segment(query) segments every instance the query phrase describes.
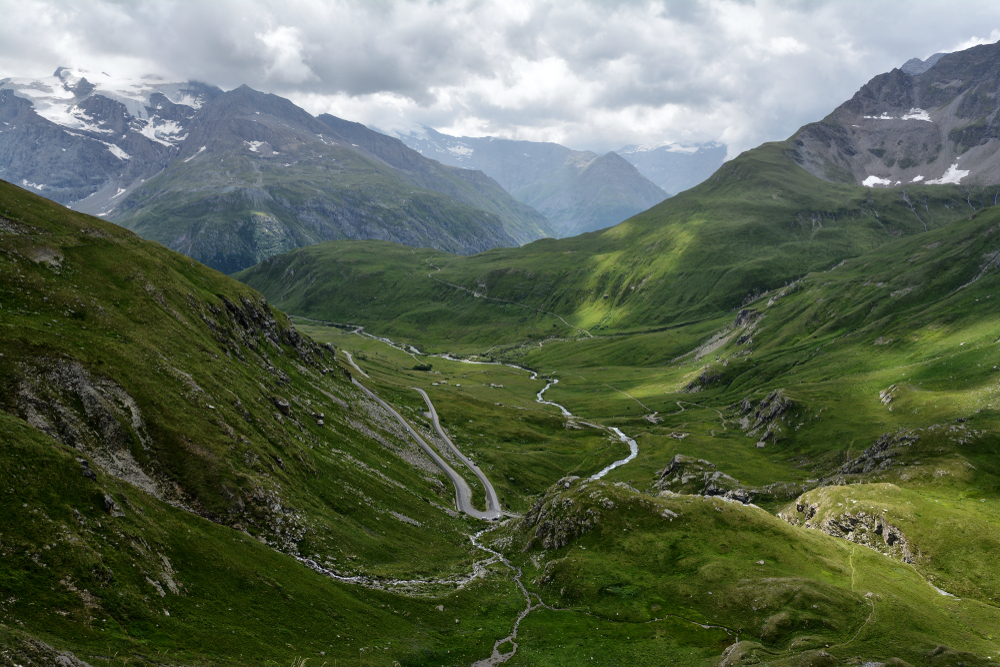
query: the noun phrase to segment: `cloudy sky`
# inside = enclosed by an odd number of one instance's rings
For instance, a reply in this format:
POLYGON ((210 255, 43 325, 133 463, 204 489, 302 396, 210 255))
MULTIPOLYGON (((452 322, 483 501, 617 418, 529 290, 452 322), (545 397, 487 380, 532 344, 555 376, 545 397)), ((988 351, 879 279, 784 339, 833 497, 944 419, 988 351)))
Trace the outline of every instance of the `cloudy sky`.
POLYGON ((241 84, 286 96, 316 115, 325 112, 385 129, 405 129, 425 124, 447 133, 554 141, 579 149, 612 150, 631 143, 723 141, 734 153, 765 141, 785 138, 804 123, 823 117, 873 76, 917 58, 1000 39, 1000 4, 993 0, 808 0, 681 0, 641 1, 397 0, 0 0, 0 76, 48 76, 60 65, 124 76, 156 75, 206 81, 228 90, 241 84))

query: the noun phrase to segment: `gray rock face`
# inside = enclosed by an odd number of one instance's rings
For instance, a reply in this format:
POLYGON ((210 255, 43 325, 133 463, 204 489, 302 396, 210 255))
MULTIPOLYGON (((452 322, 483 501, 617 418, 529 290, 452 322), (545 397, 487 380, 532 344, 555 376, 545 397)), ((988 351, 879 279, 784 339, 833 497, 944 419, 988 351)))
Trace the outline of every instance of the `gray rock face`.
POLYGON ((61 203, 92 213, 106 212, 130 185, 163 170, 186 135, 186 125, 198 107, 222 91, 216 88, 196 83, 166 83, 150 80, 135 82, 116 81, 103 74, 96 75, 59 68, 53 76, 35 80, 9 78, 0 80, 0 177, 61 203))
POLYGON ((838 469, 838 474, 842 475, 855 474, 865 474, 889 469, 892 465, 901 448, 906 447, 917 441, 918 437, 914 432, 904 429, 894 433, 886 433, 879 437, 874 444, 866 449, 860 456, 845 463, 838 469))
POLYGON ((912 58, 902 65, 900 69, 905 73, 911 75, 921 74, 929 69, 947 53, 937 53, 924 60, 917 58, 912 58))
POLYGON ((824 120, 804 126, 789 141, 789 156, 809 172, 825 180, 878 187, 952 183, 970 187, 1000 183, 1000 96, 1000 44, 980 45, 961 52, 934 56, 918 64, 911 61, 901 68, 874 78, 824 120))

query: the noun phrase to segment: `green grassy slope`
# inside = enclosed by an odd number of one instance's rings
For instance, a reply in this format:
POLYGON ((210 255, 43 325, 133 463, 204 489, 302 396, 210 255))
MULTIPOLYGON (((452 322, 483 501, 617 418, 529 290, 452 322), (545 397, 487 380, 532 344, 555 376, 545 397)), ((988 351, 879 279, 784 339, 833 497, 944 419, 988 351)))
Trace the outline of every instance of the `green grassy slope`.
POLYGON ((522 626, 524 647, 511 664, 529 665, 542 658, 548 664, 571 665, 591 660, 607 665, 710 664, 725 647, 726 664, 847 664, 902 659, 911 664, 989 664, 999 647, 993 632, 1000 612, 994 605, 942 596, 911 567, 867 549, 817 532, 796 528, 758 508, 693 496, 651 497, 621 485, 567 478, 554 486, 517 527, 496 530, 491 538, 524 570, 527 584, 550 608, 528 616, 522 626))
POLYGON ((2 381, 2 525, 5 644, 31 651, 19 631, 94 658, 90 664, 112 664, 115 652, 152 661, 169 650, 171 663, 259 664, 265 659, 286 663, 296 656, 327 655, 351 662, 378 644, 380 657, 359 664, 434 664, 482 654, 505 623, 504 601, 517 591, 493 579, 456 591, 456 585, 434 581, 466 577, 482 554, 468 543, 468 523, 449 510, 454 495, 441 474, 349 382, 333 351, 302 337, 256 293, 218 273, 111 224, 70 211, 8 184, 0 184, 0 377, 2 381), (308 558, 328 569, 391 589, 393 579, 415 580, 421 601, 334 582, 297 563, 292 557, 308 558), (480 602, 485 594, 493 601, 488 618, 462 629, 432 609, 442 603, 462 615, 486 613, 480 602), (390 608, 416 617, 400 624, 388 621, 390 608))
POLYGON ((956 187, 936 186, 898 190, 874 190, 824 182, 809 175, 786 157, 784 144, 767 144, 730 161, 708 181, 610 229, 563 240, 544 239, 517 249, 497 249, 466 258, 416 252, 388 251, 382 246, 331 243, 287 253, 245 271, 239 277, 293 313, 328 320, 364 324, 423 346, 445 341, 474 348, 485 325, 498 333, 491 344, 518 341, 545 334, 580 335, 580 327, 594 334, 620 333, 689 323, 726 313, 752 295, 876 248, 892 239, 937 228, 972 212, 956 187), (381 284, 387 289, 372 300, 371 284, 381 284), (440 273, 429 269, 428 261, 441 268, 440 273))
POLYGON ((70 651, 91 665, 231 665, 288 664, 300 660, 358 665, 450 664, 457 659, 467 663, 488 651, 493 636, 504 633, 518 610, 519 599, 512 587, 499 579, 475 582, 460 591, 435 598, 414 598, 333 582, 248 535, 210 522, 165 503, 99 470, 92 481, 80 474, 79 451, 52 440, 8 415, 0 412, 2 508, 0 551, 5 561, 0 576, 4 599, 0 612, 0 645, 9 664, 59 664, 55 651, 70 651), (114 516, 106 510, 105 496, 114 500, 114 516), (484 597, 492 601, 488 612, 481 605, 484 597), (441 603, 448 613, 434 609, 441 603))
MULTIPOLYGON (((415 250, 330 245, 274 259, 240 275, 298 314, 359 323, 416 345, 509 358, 561 380, 547 395, 583 419, 618 426, 639 442, 639 459, 607 476, 641 490, 749 497, 779 517, 721 504, 735 518, 721 533, 698 522, 676 541, 634 515, 651 496, 629 496, 632 506, 582 538, 566 528, 565 553, 514 556, 532 530, 556 530, 533 523, 521 538, 505 533, 511 559, 523 564, 545 603, 574 612, 542 611, 525 619, 524 665, 559 652, 553 664, 572 664, 591 655, 632 664, 682 656, 677 629, 659 631, 648 610, 684 599, 672 572, 737 601, 763 579, 781 589, 774 573, 753 577, 754 549, 811 543, 813 552, 780 575, 795 578, 796 600, 833 605, 818 615, 831 624, 807 630, 805 610, 772 605, 757 618, 743 605, 727 609, 704 597, 680 611, 700 622, 717 619, 734 633, 741 622, 751 641, 729 654, 732 664, 754 664, 753 651, 776 664, 825 664, 897 657, 913 664, 983 664, 996 650, 992 631, 1000 584, 991 566, 1000 528, 995 520, 1000 476, 995 457, 1000 422, 995 385, 1000 362, 993 302, 999 291, 1000 209, 972 209, 956 189, 937 187, 877 191, 821 183, 793 167, 773 145, 735 161, 714 180, 608 232, 462 258, 415 250), (740 568, 698 554, 735 543, 747 545, 740 568), (600 302, 573 299, 615 271, 624 280, 616 292, 600 286, 600 302), (872 592, 865 623, 857 624, 849 591, 872 592), (645 604, 647 615, 602 634, 596 628, 645 604), (356 305, 347 301, 369 277, 376 280, 356 305), (694 210, 713 214, 699 225, 694 210), (648 648, 660 636, 662 655, 648 648)), ((705 660, 718 636, 686 639, 692 662, 705 660)), ((590 494, 566 493, 559 511, 593 508, 590 494)), ((705 502, 678 495, 677 503, 705 502)))
MULTIPOLYGON (((520 625, 519 648, 511 664, 578 664, 591 658, 604 664, 716 664, 724 649, 735 664, 756 664, 754 654, 775 664, 845 664, 898 657, 910 664, 986 664, 999 648, 990 629, 996 621, 995 576, 990 565, 997 538, 995 474, 976 458, 974 471, 955 453, 989 452, 989 439, 955 450, 956 441, 996 429, 978 419, 971 429, 932 428, 894 457, 898 464, 866 473, 841 475, 839 486, 826 486, 804 495, 777 517, 764 510, 697 496, 638 493, 627 486, 569 478, 549 490, 520 521, 490 532, 486 540, 524 570, 523 581, 545 606, 533 610, 520 625), (842 521, 844 511, 882 516, 886 531, 858 529, 851 541, 830 537, 829 517, 842 521), (899 540, 879 538, 882 533, 904 539, 918 559, 904 560, 899 540), (808 524, 794 505, 819 507, 808 524), (960 596, 959 600, 936 591, 933 585, 960 596), (940 429, 960 438, 934 437, 940 429)), ((307 329, 348 349, 388 393, 420 385, 432 392, 446 425, 509 497, 521 486, 538 488, 530 454, 538 437, 548 460, 565 456, 556 435, 533 413, 546 409, 530 399, 540 385, 518 370, 417 356, 430 370, 414 370, 415 358, 376 340, 313 325, 307 329)), ((640 460, 611 474, 612 479, 632 480, 637 488, 650 488, 644 471, 652 462, 661 468, 677 450, 665 455, 658 439, 717 462, 718 468, 755 485, 806 477, 831 464, 821 456, 833 446, 825 415, 831 403, 809 403, 824 416, 759 450, 731 419, 732 438, 709 436, 701 422, 719 422, 715 412, 688 403, 686 412, 657 425, 600 409, 601 401, 582 402, 583 375, 598 387, 604 378, 651 402, 678 396, 651 397, 624 383, 622 368, 563 367, 551 395, 589 418, 601 415, 640 439, 640 460), (664 435, 679 429, 688 435, 680 442, 664 435), (572 390, 555 393, 566 382, 572 390)), ((711 406, 724 388, 679 396, 711 406)), ((583 420, 567 430, 580 448, 589 446, 583 420)), ((574 473, 586 478, 601 462, 586 458, 574 473)), ((863 439, 865 418, 850 423, 863 439)), ((866 425, 874 435, 888 426, 866 425)), ((835 472, 845 454, 836 450, 835 472)), ((640 367, 632 379, 644 380, 640 367)))

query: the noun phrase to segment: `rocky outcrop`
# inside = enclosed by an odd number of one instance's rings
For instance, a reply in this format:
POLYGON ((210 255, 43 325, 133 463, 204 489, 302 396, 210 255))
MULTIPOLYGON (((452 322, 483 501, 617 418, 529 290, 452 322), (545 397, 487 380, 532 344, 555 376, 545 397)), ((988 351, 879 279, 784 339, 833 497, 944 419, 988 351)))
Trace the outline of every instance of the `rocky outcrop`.
POLYGON ((775 389, 755 405, 748 396, 738 403, 729 406, 729 410, 736 414, 736 419, 742 431, 749 436, 757 438, 759 442, 767 442, 779 439, 798 406, 796 402, 786 397, 782 389, 775 389))
POLYGON ((652 486, 659 491, 719 497, 744 504, 748 504, 761 500, 786 500, 797 497, 808 489, 810 485, 780 482, 760 487, 747 486, 731 476, 716 469, 716 465, 706 460, 682 455, 675 455, 667 467, 657 472, 652 486))
MULTIPOLYGON (((595 528, 600 519, 600 512, 593 507, 585 507, 573 497, 559 493, 560 489, 570 489, 579 477, 571 476, 559 480, 528 512, 521 521, 521 529, 531 533, 524 550, 539 546, 544 549, 558 549, 567 545, 573 540, 595 528)), ((608 509, 614 509, 614 502, 605 499, 608 509)))
MULTIPOLYGON (((85 453, 104 471, 157 497, 164 497, 154 472, 138 462, 149 448, 150 441, 139 406, 130 394, 110 378, 92 375, 80 362, 57 359, 41 358, 32 363, 22 363, 18 369, 19 378, 14 399, 18 415, 30 424, 56 440, 85 453)), ((94 475, 87 465, 83 473, 88 476, 94 475)))
POLYGON ((691 393, 695 393, 716 383, 723 378, 723 374, 717 369, 711 366, 707 366, 702 369, 699 375, 685 386, 685 391, 691 393))
POLYGON ((862 452, 860 456, 845 463, 838 469, 838 474, 843 475, 865 474, 884 471, 892 467, 895 457, 899 454, 901 449, 908 446, 917 441, 918 437, 915 433, 907 429, 901 429, 895 433, 886 433, 879 437, 874 444, 862 452))
MULTIPOLYGON (((891 524, 883 514, 861 511, 827 514, 822 512, 819 503, 808 504, 800 501, 796 503, 795 509, 800 515, 797 522, 804 527, 818 530, 832 536, 841 538, 857 544, 865 546, 908 563, 915 563, 920 557, 920 550, 909 542, 905 534, 897 527, 891 524)), ((779 515, 793 524, 790 515, 779 515)))

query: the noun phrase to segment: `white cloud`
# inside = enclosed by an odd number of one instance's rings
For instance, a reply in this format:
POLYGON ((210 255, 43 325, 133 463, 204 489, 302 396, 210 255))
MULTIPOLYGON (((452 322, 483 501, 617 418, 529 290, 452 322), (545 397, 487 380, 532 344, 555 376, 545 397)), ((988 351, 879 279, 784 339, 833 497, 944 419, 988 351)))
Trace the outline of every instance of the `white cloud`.
POLYGON ((264 72, 266 80, 274 80, 285 83, 294 84, 320 80, 304 61, 303 50, 303 45, 298 28, 287 26, 281 26, 264 32, 256 32, 254 36, 265 46, 270 61, 264 72))
POLYGON ((153 72, 166 77, 207 81, 228 89, 242 84, 288 97, 313 113, 327 112, 387 129, 429 125, 446 132, 556 141, 578 148, 606 150, 629 144, 723 140, 735 153, 765 141, 786 138, 803 124, 823 117, 871 78, 915 57, 1000 38, 1000 30, 982 38, 988 26, 1000 26, 1000 5, 990 0, 967 0, 960 13, 950 1, 844 3, 837 0, 619 0, 399 0, 389 3, 360 0, 215 0, 206 4, 179 0, 88 0, 0 0, 0 76, 48 75, 60 64, 129 77, 153 72))
POLYGON ((948 49, 947 52, 951 52, 963 50, 974 47, 975 46, 994 43, 1000 40, 1000 29, 992 29, 989 36, 985 38, 975 36, 965 40, 948 49))

